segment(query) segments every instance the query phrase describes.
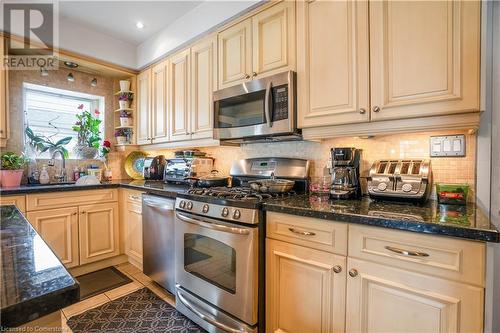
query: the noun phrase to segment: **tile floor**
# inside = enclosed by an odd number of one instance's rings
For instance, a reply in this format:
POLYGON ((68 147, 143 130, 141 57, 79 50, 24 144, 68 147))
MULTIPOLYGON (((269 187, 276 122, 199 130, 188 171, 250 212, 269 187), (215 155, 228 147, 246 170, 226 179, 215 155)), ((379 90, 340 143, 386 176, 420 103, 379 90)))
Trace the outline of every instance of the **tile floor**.
POLYGON ((129 263, 123 263, 115 267, 129 277, 132 281, 132 282, 74 304, 61 310, 61 313, 63 325, 63 332, 72 332, 70 328, 66 325, 66 321, 71 317, 126 295, 144 287, 146 287, 168 303, 174 306, 175 304, 175 300, 173 296, 153 282, 149 277, 144 274, 136 267, 129 263))

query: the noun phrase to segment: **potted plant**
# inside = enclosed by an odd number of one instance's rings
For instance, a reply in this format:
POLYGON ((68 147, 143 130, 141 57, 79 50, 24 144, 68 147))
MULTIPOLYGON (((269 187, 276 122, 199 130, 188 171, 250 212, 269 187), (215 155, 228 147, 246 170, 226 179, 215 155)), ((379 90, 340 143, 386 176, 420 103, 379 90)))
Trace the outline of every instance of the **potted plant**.
POLYGON ((120 126, 133 126, 132 117, 131 113, 127 112, 128 111, 121 110, 120 113, 120 126))
POLYGON ((27 160, 23 155, 18 155, 13 152, 7 152, 1 155, 1 163, 0 178, 2 182, 2 187, 15 187, 20 186, 24 170, 24 166, 27 160))
POLYGON ((101 153, 102 158, 104 165, 104 180, 109 182, 112 178, 112 173, 108 166, 108 154, 110 153, 111 149, 111 144, 109 140, 104 140, 102 144, 101 153))
POLYGON ((52 141, 51 137, 47 137, 39 135, 34 133, 32 129, 28 126, 25 130, 28 145, 33 148, 34 148, 37 153, 42 153, 48 150, 51 155, 56 151, 61 151, 66 159, 69 158, 69 152, 65 147, 72 139, 72 137, 66 137, 61 139, 56 142, 52 141))
POLYGON ((128 92, 130 89, 130 81, 126 80, 121 80, 119 81, 120 91, 123 92, 128 92))
POLYGON ((120 109, 128 109, 130 106, 131 101, 132 103, 133 97, 133 93, 131 92, 121 92, 119 95, 119 105, 120 109))
POLYGON ((127 140, 127 129, 117 129, 115 132, 115 137, 117 141, 117 144, 124 144, 128 143, 127 140))
MULTIPOLYGON (((99 110, 94 111, 95 116, 88 111, 84 111, 76 116, 77 120, 75 124, 72 128, 74 131, 78 133, 78 142, 75 148, 75 151, 80 158, 87 159, 95 159, 99 149, 101 140, 102 140, 100 136, 101 133, 99 128, 102 121, 97 118, 99 115, 99 110)), ((78 107, 78 109, 83 110, 83 104, 78 107)))

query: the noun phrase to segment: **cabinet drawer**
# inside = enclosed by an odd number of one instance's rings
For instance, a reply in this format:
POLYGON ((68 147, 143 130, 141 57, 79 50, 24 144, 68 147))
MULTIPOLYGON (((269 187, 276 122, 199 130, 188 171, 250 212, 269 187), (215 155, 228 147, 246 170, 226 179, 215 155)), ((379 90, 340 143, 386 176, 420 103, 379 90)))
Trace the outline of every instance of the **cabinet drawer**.
POLYGON ((25 212, 26 210, 26 201, 25 196, 1 196, 0 199, 0 205, 15 205, 21 212, 25 212))
POLYGON ((349 225, 349 256, 367 260, 405 269, 458 281, 484 286, 485 281, 485 247, 484 243, 454 239, 440 236, 426 235, 410 232, 354 225, 349 225))
POLYGON ((27 210, 30 211, 51 208, 56 208, 80 205, 84 204, 109 202, 118 201, 118 194, 117 189, 101 189, 99 190, 88 190, 64 192, 60 192, 36 194, 31 194, 27 195, 27 210))
POLYGON ((320 219, 293 215, 273 212, 266 212, 267 222, 267 237, 292 243, 312 248, 339 254, 347 255, 347 223, 327 221, 320 219))

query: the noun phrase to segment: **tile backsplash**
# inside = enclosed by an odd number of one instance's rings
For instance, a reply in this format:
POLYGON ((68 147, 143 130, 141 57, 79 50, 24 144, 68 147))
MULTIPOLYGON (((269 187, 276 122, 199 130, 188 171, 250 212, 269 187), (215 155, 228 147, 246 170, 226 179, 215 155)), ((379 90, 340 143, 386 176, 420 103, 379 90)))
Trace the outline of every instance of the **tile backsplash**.
MULTIPOLYGON (((380 159, 395 159, 422 158, 431 159, 434 182, 461 183, 466 183, 470 184, 472 195, 470 197, 473 201, 475 190, 476 166, 476 134, 470 134, 466 131, 440 131, 420 133, 385 135, 366 139, 354 137, 350 137, 330 139, 319 142, 303 141, 275 143, 263 143, 247 144, 240 147, 216 147, 200 148, 211 156, 215 158, 215 167, 224 174, 228 174, 232 161, 243 158, 260 157, 291 157, 308 159, 311 163, 311 177, 328 175, 328 169, 326 169, 330 155, 330 147, 354 147, 362 149, 361 176, 366 177, 373 162, 380 159), (438 157, 430 158, 429 149, 430 149, 429 140, 430 136, 442 135, 454 135, 457 134, 464 134, 466 138, 466 157, 438 157)), ((164 154, 167 158, 173 156, 174 150, 149 152, 153 154, 164 154)))

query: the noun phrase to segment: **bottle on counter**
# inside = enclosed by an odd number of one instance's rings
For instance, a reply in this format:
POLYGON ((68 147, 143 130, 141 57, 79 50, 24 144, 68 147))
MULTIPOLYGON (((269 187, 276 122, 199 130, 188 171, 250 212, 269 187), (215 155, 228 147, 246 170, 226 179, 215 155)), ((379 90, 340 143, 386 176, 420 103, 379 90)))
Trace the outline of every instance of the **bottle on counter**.
POLYGON ((40 184, 48 184, 50 181, 50 177, 47 169, 47 165, 44 164, 40 173, 39 180, 40 184))
POLYGON ((76 182, 80 177, 80 172, 78 168, 78 167, 75 166, 73 172, 73 180, 76 182))

